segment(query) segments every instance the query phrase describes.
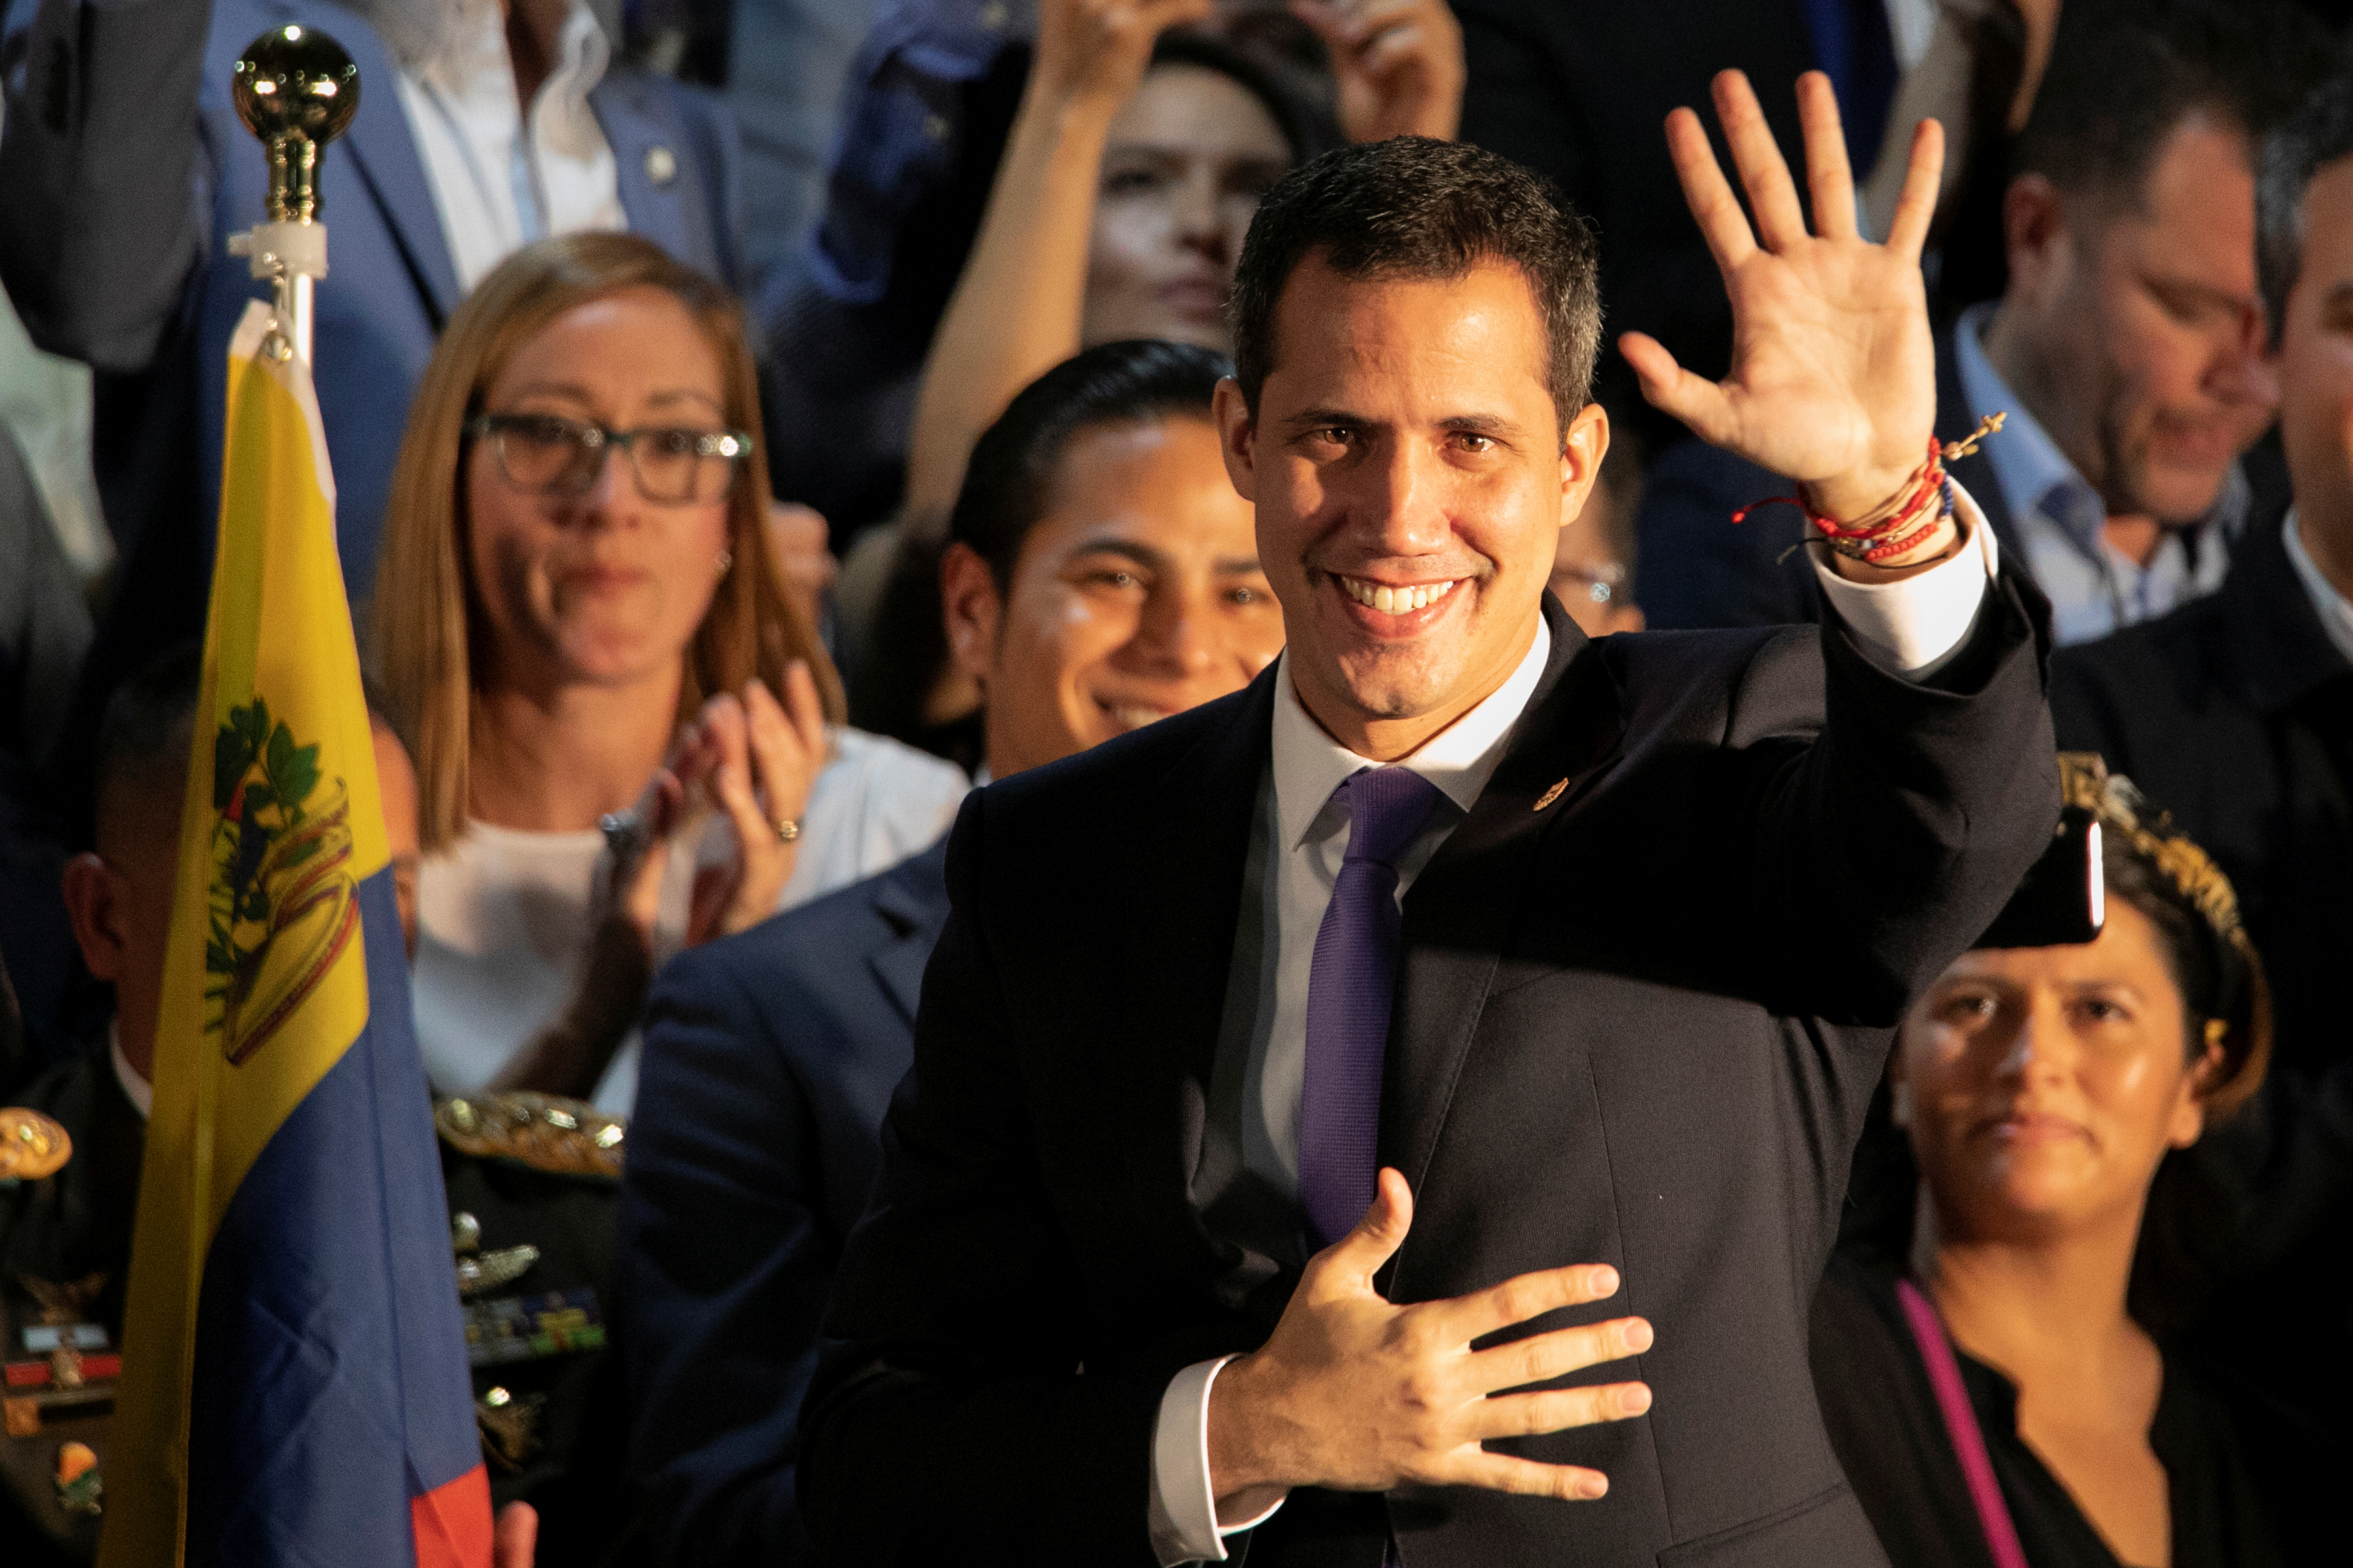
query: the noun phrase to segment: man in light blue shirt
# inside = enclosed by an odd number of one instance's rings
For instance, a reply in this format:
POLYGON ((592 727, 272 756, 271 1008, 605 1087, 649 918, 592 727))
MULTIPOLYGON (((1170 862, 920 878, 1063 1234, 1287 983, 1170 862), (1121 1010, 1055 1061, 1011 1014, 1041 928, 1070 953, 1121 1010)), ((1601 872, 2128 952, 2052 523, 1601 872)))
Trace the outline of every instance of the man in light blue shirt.
MULTIPOLYGON (((2001 218, 2009 279, 2003 297, 1963 311, 1939 337, 1937 437, 1956 443, 1989 414, 2007 414, 2006 427, 1949 471, 1980 500, 1996 532, 2052 601, 2057 641, 2076 644, 2162 615, 2220 586, 2255 502, 2238 460, 2272 422, 2279 395, 2266 354, 2254 254, 2254 144, 2292 110, 2332 57, 2309 44, 2308 21, 2266 0, 2228 8, 2168 0, 2063 26, 2029 123, 2014 142, 2001 218)), ((1820 618, 1798 512, 1770 506, 1729 527, 1734 510, 1788 492, 1786 483, 1693 442, 1665 451, 1651 471, 1639 521, 1641 602, 1653 627, 1745 626, 1820 618)))

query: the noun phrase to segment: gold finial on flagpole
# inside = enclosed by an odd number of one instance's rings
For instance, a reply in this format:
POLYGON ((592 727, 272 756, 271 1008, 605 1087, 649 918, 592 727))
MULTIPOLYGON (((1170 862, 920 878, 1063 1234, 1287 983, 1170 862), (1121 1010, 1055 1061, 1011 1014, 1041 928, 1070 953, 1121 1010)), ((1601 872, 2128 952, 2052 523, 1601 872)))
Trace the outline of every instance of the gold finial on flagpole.
POLYGON ((251 44, 233 67, 232 97, 242 121, 264 144, 270 163, 263 224, 230 238, 231 254, 249 256, 253 277, 271 279, 277 286, 279 311, 294 339, 287 347, 310 362, 312 281, 326 272, 324 225, 320 220, 319 167, 324 146, 347 129, 358 107, 360 85, 357 68, 336 40, 314 28, 292 24, 268 31, 251 44))

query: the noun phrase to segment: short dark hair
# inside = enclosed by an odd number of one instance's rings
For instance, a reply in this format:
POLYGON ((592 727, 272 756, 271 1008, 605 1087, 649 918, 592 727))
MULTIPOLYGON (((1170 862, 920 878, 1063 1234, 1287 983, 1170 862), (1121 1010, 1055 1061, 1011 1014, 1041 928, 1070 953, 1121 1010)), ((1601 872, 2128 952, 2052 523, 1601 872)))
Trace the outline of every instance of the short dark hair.
POLYGON ((2288 298, 2299 276, 2305 229, 2305 199, 2310 184, 2322 168, 2353 153, 2353 78, 2338 77, 2321 86, 2286 123, 2273 132, 2265 142, 2258 174, 2256 207, 2258 270, 2273 341, 2276 344, 2284 324, 2288 298))
POLYGON ((2248 135, 2252 149, 2293 111, 2311 88, 2336 68, 2338 47, 2319 22, 2285 0, 2067 0, 2028 122, 2012 147, 2012 174, 2039 173, 2062 190, 2114 207, 2137 204, 2147 174, 2167 138, 2186 120, 2200 112, 2248 135))
POLYGON ((1216 384, 1234 373, 1225 357, 1205 348, 1155 340, 1131 340, 1091 347, 1049 371, 1023 389, 976 443, 948 526, 947 542, 967 545, 987 563, 1001 593, 1009 593, 1018 559, 1026 540, 1050 503, 1054 472, 1067 447, 1080 432, 1101 426, 1139 423, 1177 416, 1209 420, 1216 384))
POLYGON ((1279 300, 1293 273, 1313 254, 1346 279, 1457 279, 1482 260, 1510 263, 1525 275, 1548 331, 1549 385, 1562 427, 1588 403, 1601 327, 1596 244, 1592 230, 1548 182, 1501 155, 1468 143, 1402 136, 1333 151, 1295 170, 1266 195, 1243 242, 1230 308, 1240 387, 1253 413, 1275 360, 1274 321, 1279 300))
POLYGON ((168 648, 143 661, 116 687, 103 711, 98 732, 90 813, 84 826, 88 845, 96 849, 101 834, 111 837, 123 805, 121 792, 132 792, 143 816, 151 803, 163 802, 175 821, 185 783, 202 680, 202 648, 189 641, 168 648))

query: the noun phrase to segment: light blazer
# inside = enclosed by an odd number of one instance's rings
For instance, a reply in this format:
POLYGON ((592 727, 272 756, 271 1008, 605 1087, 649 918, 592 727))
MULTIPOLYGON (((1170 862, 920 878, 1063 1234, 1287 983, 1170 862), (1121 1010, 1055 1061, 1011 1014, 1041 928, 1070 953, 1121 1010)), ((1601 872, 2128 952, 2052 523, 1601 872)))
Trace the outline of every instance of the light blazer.
MULTIPOLYGON (((1841 1568, 1883 1561, 1826 1441, 1809 1373, 1808 1307, 1832 1239, 1853 1142, 1907 998, 1981 933, 2049 837, 2057 806, 2039 595, 2007 570, 1960 653, 1930 685, 1878 668, 1842 627, 1585 637, 1547 601, 1554 647, 1544 679, 1492 783, 1409 891, 1378 1139, 1416 1193, 1414 1229, 1379 1283, 1398 1302, 1455 1296, 1533 1268, 1602 1260, 1622 1271, 1621 1295, 1535 1328, 1639 1311, 1657 1326, 1653 1351, 1570 1381, 1644 1377, 1657 1393, 1648 1416, 1508 1445, 1516 1453, 1605 1469, 1609 1497, 1576 1506, 1463 1489, 1407 1489, 1382 1499, 1298 1492, 1249 1545, 1252 1564, 1375 1563, 1391 1530, 1408 1568, 1515 1563, 1841 1568)), ((1213 1071, 1270 733, 1273 673, 1241 693, 968 798, 949 846, 950 919, 926 973, 913 1068, 892 1103, 876 1197, 845 1256, 803 1431, 802 1509, 835 1561, 1151 1563, 1146 1521, 1152 1426, 1168 1378, 1190 1362, 1261 1344, 1295 1283, 1296 1269, 1215 1233, 1198 1191, 1213 1071)))
MULTIPOLYGON (((396 67, 373 26, 353 11, 320 0, 142 0, 109 6, 46 0, 30 26, 25 92, 11 96, 0 160, 0 276, 37 343, 102 371, 94 447, 109 521, 132 556, 126 574, 153 573, 179 618, 201 629, 218 490, 227 340, 248 300, 269 293, 227 248, 227 237, 261 221, 268 176, 262 146, 239 122, 228 95, 232 62, 263 31, 294 22, 323 29, 346 48, 361 72, 360 107, 347 133, 326 149, 319 179, 331 271, 316 287, 315 382, 336 482, 338 534, 347 582, 356 601, 372 584, 383 507, 414 386, 460 292, 431 188, 402 106, 396 67), (143 563, 139 546, 165 547, 143 563)), ((739 287, 739 145, 723 109, 693 90, 616 62, 588 100, 613 150, 628 226, 731 287, 739 287), (648 153, 668 148, 670 178, 655 182, 648 153)))

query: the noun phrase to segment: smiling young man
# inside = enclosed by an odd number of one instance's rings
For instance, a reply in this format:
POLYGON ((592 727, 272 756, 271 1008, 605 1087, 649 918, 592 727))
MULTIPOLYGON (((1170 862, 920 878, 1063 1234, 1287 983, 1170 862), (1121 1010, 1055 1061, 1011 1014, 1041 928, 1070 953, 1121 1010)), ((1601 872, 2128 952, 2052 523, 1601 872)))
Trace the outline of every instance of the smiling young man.
POLYGON ((912 1068, 892 1100, 875 1196, 845 1256, 803 1435, 801 1502, 819 1545, 848 1562, 1184 1563, 1247 1550, 1263 1564, 1873 1564, 1884 1561, 1832 1458, 1810 1390, 1806 1309, 1833 1233, 1851 1148, 1907 996, 1979 933, 2047 839, 2056 805, 2036 597, 2001 570, 1972 507, 1902 509, 1927 450, 1935 389, 1918 258, 1941 142, 1925 128, 1891 246, 1862 242, 1828 80, 1800 82, 1817 237, 1746 81, 1727 72, 1716 102, 1759 224, 1754 235, 1688 110, 1667 128, 1687 195, 1723 269, 1739 328, 1732 377, 1704 384, 1644 338, 1625 342, 1654 403, 1794 478, 1831 525, 1908 517, 1874 565, 1822 548, 1831 615, 1820 629, 1588 641, 1546 594, 1557 529, 1574 522, 1609 437, 1587 394, 1599 331, 1591 235, 1525 171, 1479 149, 1405 138, 1328 155, 1271 192, 1246 243, 1236 294, 1238 375, 1217 396, 1225 453, 1290 635, 1281 664, 1240 694, 970 798, 948 847, 949 920, 925 976, 912 1068), (1605 910, 1573 891, 1597 874, 1628 891, 1605 910))
MULTIPOLYGON (((863 1206, 880 1155, 877 1132, 892 1091, 909 1064, 923 968, 948 915, 944 844, 824 900, 681 956, 662 972, 647 1004, 645 1061, 623 1190, 623 1263, 631 1311, 632 1461, 659 1561, 703 1565, 799 1563, 810 1552, 794 1504, 797 1416, 817 1360, 819 1321, 845 1240, 863 1206)), ((1210 407, 1227 361, 1207 349, 1162 342, 1124 342, 1087 350, 1031 384, 979 441, 955 510, 942 576, 950 653, 984 690, 987 770, 998 779, 1040 766, 1240 689, 1275 659, 1283 643, 1282 616, 1257 562, 1250 509, 1226 479, 1210 407)))

